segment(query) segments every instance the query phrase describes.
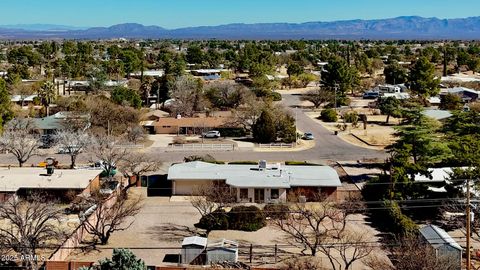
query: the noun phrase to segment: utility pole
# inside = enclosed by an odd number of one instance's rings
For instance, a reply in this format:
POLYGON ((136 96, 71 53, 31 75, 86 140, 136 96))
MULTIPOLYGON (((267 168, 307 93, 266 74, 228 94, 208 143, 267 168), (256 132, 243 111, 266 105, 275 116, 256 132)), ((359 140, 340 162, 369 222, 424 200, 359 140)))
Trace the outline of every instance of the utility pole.
POLYGON ((467 195, 466 210, 467 219, 466 230, 466 246, 467 252, 466 257, 467 255, 466 262, 467 266, 466 268, 467 270, 471 270, 471 258, 470 254, 471 244, 471 225, 470 196, 470 179, 467 179, 467 184, 466 193, 467 191, 466 197, 467 195))

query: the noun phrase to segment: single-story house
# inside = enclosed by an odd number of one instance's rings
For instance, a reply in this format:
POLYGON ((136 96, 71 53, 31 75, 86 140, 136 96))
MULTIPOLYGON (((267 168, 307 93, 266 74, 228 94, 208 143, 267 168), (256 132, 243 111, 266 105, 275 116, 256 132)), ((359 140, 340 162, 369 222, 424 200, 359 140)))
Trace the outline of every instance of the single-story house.
POLYGON ((461 97, 464 102, 470 102, 475 101, 479 99, 480 91, 464 87, 453 87, 455 88, 451 88, 443 89, 440 94, 440 95, 453 94, 458 96, 461 97))
POLYGON ((36 130, 38 131, 40 135, 48 135, 53 134, 57 131, 63 129, 67 126, 72 125, 79 125, 80 128, 86 129, 90 127, 90 116, 87 114, 83 114, 81 115, 70 112, 59 112, 53 115, 41 118, 35 118, 33 119, 36 130))
MULTIPOLYGON (((164 70, 146 70, 144 71, 143 72, 143 76, 146 77, 146 76, 153 77, 160 77, 164 76, 164 70)), ((128 74, 132 77, 138 78, 142 76, 142 72, 136 72, 134 73, 133 73, 128 74)))
POLYGON ((462 265, 462 248, 447 232, 440 228, 434 225, 427 225, 419 229, 421 235, 424 241, 425 241, 433 248, 436 257, 448 257, 448 261, 455 262, 458 267, 456 269, 460 270, 462 265))
POLYGON ((39 95, 33 94, 31 95, 12 95, 11 98, 11 102, 21 106, 27 106, 34 103, 34 99, 39 95))
POLYGON ((227 127, 232 120, 231 118, 223 117, 176 117, 178 118, 170 117, 163 118, 159 118, 158 121, 146 123, 153 127, 154 134, 200 134, 205 131, 217 128, 227 127))
POLYGON ((53 174, 47 174, 46 168, 34 167, 25 167, 21 168, 15 167, 9 167, 7 168, 0 168, 0 202, 7 200, 12 196, 17 195, 26 195, 36 191, 43 193, 55 194, 59 197, 66 195, 69 191, 73 191, 79 194, 87 194, 100 189, 100 176, 102 170, 79 169, 77 170, 64 170, 58 169, 54 170, 53 174))
POLYGON ((192 195, 198 186, 206 185, 216 183, 223 183, 229 186, 236 191, 238 202, 247 202, 266 203, 280 201, 287 202, 287 194, 290 193, 309 197, 313 194, 322 193, 324 196, 336 199, 336 190, 341 184, 338 174, 334 169, 328 166, 292 166, 277 164, 268 164, 264 161, 260 162, 259 165, 235 165, 215 164, 197 161, 172 165, 168 171, 168 180, 172 181, 173 195, 192 195))

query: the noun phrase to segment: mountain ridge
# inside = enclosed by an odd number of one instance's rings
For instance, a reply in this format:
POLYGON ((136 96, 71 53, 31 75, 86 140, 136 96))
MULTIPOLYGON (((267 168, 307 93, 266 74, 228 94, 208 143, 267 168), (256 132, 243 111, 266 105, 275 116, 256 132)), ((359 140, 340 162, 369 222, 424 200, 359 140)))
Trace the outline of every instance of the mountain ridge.
POLYGON ((34 30, 0 27, 0 39, 95 39, 128 38, 184 39, 480 39, 480 16, 463 18, 447 19, 441 19, 434 17, 427 18, 418 16, 401 16, 396 18, 363 20, 359 19, 323 22, 325 21, 313 21, 301 23, 255 23, 251 24, 241 23, 235 23, 212 26, 200 26, 169 29, 154 25, 147 26, 136 23, 126 23, 118 24, 107 27, 93 27, 86 29, 78 29, 34 30))

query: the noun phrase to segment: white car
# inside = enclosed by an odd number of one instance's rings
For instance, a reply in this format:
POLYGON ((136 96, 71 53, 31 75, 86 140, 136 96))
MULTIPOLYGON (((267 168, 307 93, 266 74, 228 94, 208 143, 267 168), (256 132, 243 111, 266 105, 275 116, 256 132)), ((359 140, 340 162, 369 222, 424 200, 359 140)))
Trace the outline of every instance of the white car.
POLYGON ((203 137, 206 138, 217 138, 221 137, 221 135, 219 131, 211 130, 213 131, 209 131, 202 134, 203 137))

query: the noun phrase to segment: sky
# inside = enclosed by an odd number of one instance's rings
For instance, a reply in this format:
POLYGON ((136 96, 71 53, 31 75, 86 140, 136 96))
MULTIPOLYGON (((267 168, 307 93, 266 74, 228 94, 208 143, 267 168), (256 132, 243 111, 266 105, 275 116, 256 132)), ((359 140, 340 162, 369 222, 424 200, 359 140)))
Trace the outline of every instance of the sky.
POLYGON ((297 23, 315 21, 327 21, 357 19, 376 19, 415 15, 426 17, 451 18, 458 18, 474 16, 480 16, 480 0, 474 0, 3 0, 0 9, 0 25, 23 24, 53 24, 88 27, 95 26, 108 26, 116 24, 129 22, 161 26, 169 29, 182 27, 226 24, 231 23, 252 23, 285 22, 297 23))

